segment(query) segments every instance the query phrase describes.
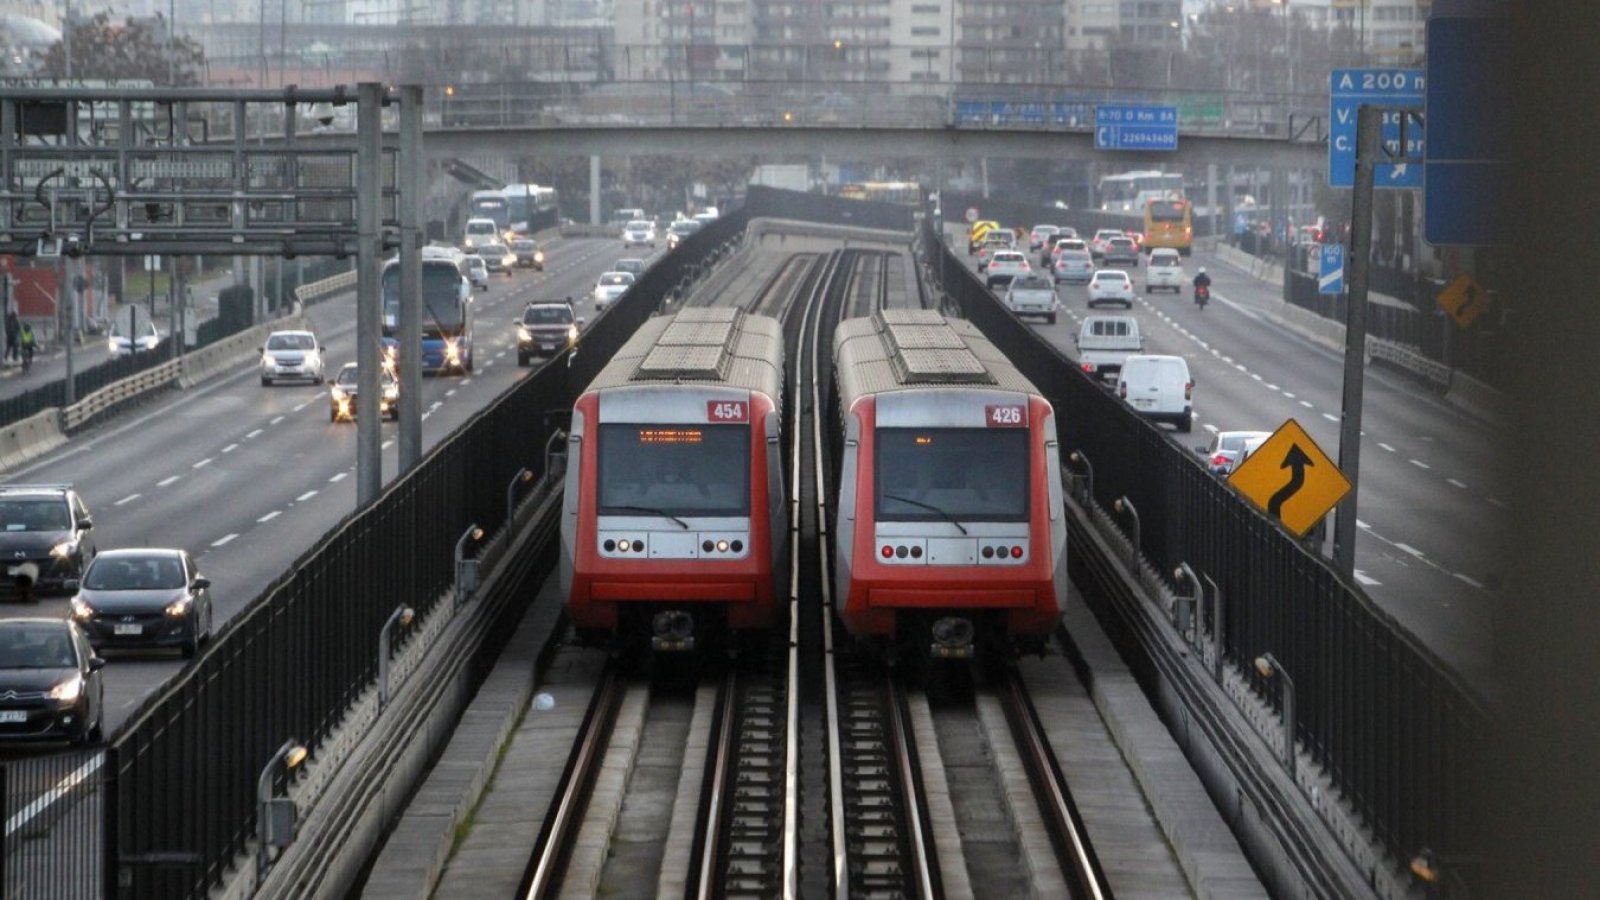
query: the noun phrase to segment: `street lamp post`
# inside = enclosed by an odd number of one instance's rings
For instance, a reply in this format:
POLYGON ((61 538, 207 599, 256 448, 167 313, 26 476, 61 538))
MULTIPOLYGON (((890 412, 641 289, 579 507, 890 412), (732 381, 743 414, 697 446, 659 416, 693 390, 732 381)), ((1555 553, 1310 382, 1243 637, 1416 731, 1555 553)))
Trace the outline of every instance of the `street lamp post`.
POLYGON ((1281 683, 1281 701, 1284 736, 1282 752, 1284 765, 1293 780, 1296 772, 1295 735, 1295 685, 1282 665, 1270 651, 1257 657, 1253 663, 1262 678, 1269 680, 1278 679, 1281 683))
POLYGON ((280 765, 286 774, 303 763, 308 755, 308 749, 291 738, 277 750, 260 773, 257 788, 258 813, 257 822, 256 879, 259 885, 271 862, 270 849, 285 849, 294 839, 296 811, 292 799, 273 797, 273 778, 280 765))

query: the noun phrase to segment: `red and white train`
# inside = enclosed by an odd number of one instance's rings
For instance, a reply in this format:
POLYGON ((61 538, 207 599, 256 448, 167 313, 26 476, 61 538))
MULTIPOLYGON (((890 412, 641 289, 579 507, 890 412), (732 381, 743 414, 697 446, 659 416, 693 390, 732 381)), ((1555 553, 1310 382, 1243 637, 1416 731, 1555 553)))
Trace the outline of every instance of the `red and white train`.
POLYGON ((834 338, 834 360, 842 433, 834 543, 834 602, 850 635, 943 658, 965 658, 980 650, 1004 653, 1040 647, 1057 626, 1067 592, 1066 529, 1053 407, 972 324, 928 310, 882 310, 869 317, 841 321, 834 338))
POLYGON ((730 308, 694 308, 645 322, 576 401, 570 430, 562 526, 561 587, 569 616, 585 641, 627 647, 645 644, 659 650, 692 650, 698 638, 772 627, 783 609, 774 580, 788 547, 780 438, 783 341, 779 321, 730 308))

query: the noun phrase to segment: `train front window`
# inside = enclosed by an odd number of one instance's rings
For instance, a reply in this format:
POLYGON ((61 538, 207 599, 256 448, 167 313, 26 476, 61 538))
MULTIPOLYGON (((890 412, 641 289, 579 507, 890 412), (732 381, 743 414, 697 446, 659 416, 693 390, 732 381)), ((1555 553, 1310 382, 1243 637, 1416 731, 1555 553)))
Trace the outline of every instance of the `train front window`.
POLYGON ((657 515, 713 517, 742 517, 750 515, 750 427, 746 425, 656 424, 615 424, 600 425, 598 448, 599 512, 603 515, 657 515))
POLYGON ((1027 429, 925 429, 881 428, 876 431, 875 510, 878 521, 916 521, 953 519, 959 521, 1027 521, 1028 515, 1029 462, 1027 429))

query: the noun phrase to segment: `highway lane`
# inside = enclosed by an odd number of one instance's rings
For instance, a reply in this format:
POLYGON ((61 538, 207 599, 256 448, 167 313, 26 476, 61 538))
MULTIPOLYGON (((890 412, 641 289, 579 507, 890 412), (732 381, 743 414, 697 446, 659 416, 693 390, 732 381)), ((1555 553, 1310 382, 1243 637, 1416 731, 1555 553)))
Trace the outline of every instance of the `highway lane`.
MULTIPOLYGON (((7 476, 7 482, 73 482, 86 497, 96 521, 96 540, 100 549, 133 545, 183 546, 196 555, 202 571, 213 579, 217 625, 241 609, 354 506, 355 427, 329 422, 327 386, 261 386, 251 365, 195 390, 173 393, 75 438, 59 451, 7 476)), ((623 254, 614 240, 550 241, 548 271, 493 278, 489 292, 476 294, 476 370, 471 376, 424 378, 424 446, 429 447, 530 371, 516 366, 512 321, 528 299, 569 296, 586 299, 597 275, 623 254)), ((108 729, 118 726, 128 711, 182 666, 177 657, 117 655, 107 670, 108 729)), ((311 308, 307 316, 328 348, 328 372, 354 357, 354 301, 349 295, 311 308)), ((386 482, 397 472, 396 424, 384 423, 386 482)), ((48 598, 35 609, 10 608, 4 614, 66 615, 67 598, 48 598)), ((579 303, 580 314, 593 322, 593 303, 579 303)))
MULTIPOLYGON (((1504 536, 1500 523, 1504 499, 1497 487, 1490 426, 1450 405, 1408 377, 1379 367, 1367 368, 1356 577, 1378 605, 1480 687, 1489 663, 1497 599, 1494 589, 1504 536)), ((1214 430, 1272 429, 1294 417, 1330 456, 1337 459, 1343 356, 1270 321, 1265 313, 1279 290, 1200 252, 1185 264, 1190 276, 1202 264, 1214 278, 1213 303, 1204 312, 1193 306, 1189 292, 1144 294, 1142 274, 1134 273, 1138 295, 1133 312, 1146 336, 1146 352, 1178 354, 1188 359, 1196 382, 1194 430, 1188 436, 1161 425, 1185 450, 1207 442, 1214 430)), ((1084 287, 1061 285, 1063 313, 1054 327, 1027 320, 1056 346, 1073 356, 1072 335, 1088 309, 1084 287)))

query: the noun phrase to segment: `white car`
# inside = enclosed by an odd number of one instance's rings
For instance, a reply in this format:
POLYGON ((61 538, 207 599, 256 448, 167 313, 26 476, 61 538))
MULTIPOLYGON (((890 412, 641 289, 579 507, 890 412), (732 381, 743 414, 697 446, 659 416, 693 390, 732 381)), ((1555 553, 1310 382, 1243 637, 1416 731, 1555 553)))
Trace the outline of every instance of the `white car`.
POLYGON ((1172 248, 1159 248, 1152 250, 1147 263, 1145 276, 1145 291, 1147 295, 1157 289, 1170 290, 1175 293, 1180 293, 1186 282, 1180 252, 1172 248))
POLYGON ((1133 305, 1134 293, 1131 281, 1127 273, 1120 270, 1103 269, 1095 272, 1089 282, 1087 291, 1088 295, 1087 304, 1092 308, 1102 303, 1119 303, 1130 310, 1133 305))
POLYGON ((124 333, 118 325, 108 338, 108 353, 111 358, 119 358, 131 355, 136 352, 146 352, 155 350, 160 344, 163 338, 153 321, 148 318, 143 318, 133 327, 134 335, 129 335, 124 333))
POLYGON ((1006 283, 1017 277, 1031 274, 1031 267, 1021 251, 1013 250, 996 250, 985 272, 985 286, 991 288, 997 283, 1006 283))
POLYGON ((269 386, 277 381, 290 380, 306 380, 314 384, 321 384, 325 377, 325 366, 322 354, 322 348, 311 331, 280 331, 271 333, 261 349, 260 381, 263 386, 269 386))
POLYGON ((626 249, 635 246, 648 246, 653 249, 656 244, 656 233, 654 224, 647 220, 631 220, 624 226, 622 238, 626 249))
POLYGON ((601 311, 623 295, 634 283, 635 279, 631 273, 615 271, 610 271, 601 274, 594 289, 593 295, 596 311, 601 311))
POLYGON ((465 262, 468 268, 468 276, 471 283, 481 291, 487 291, 489 284, 489 275, 487 265, 484 259, 475 253, 465 255, 465 262))
POLYGON ((1153 421, 1170 422, 1179 432, 1187 433, 1191 431, 1193 379, 1183 357, 1167 355, 1133 355, 1126 358, 1118 374, 1117 395, 1131 406, 1135 412, 1153 421))

